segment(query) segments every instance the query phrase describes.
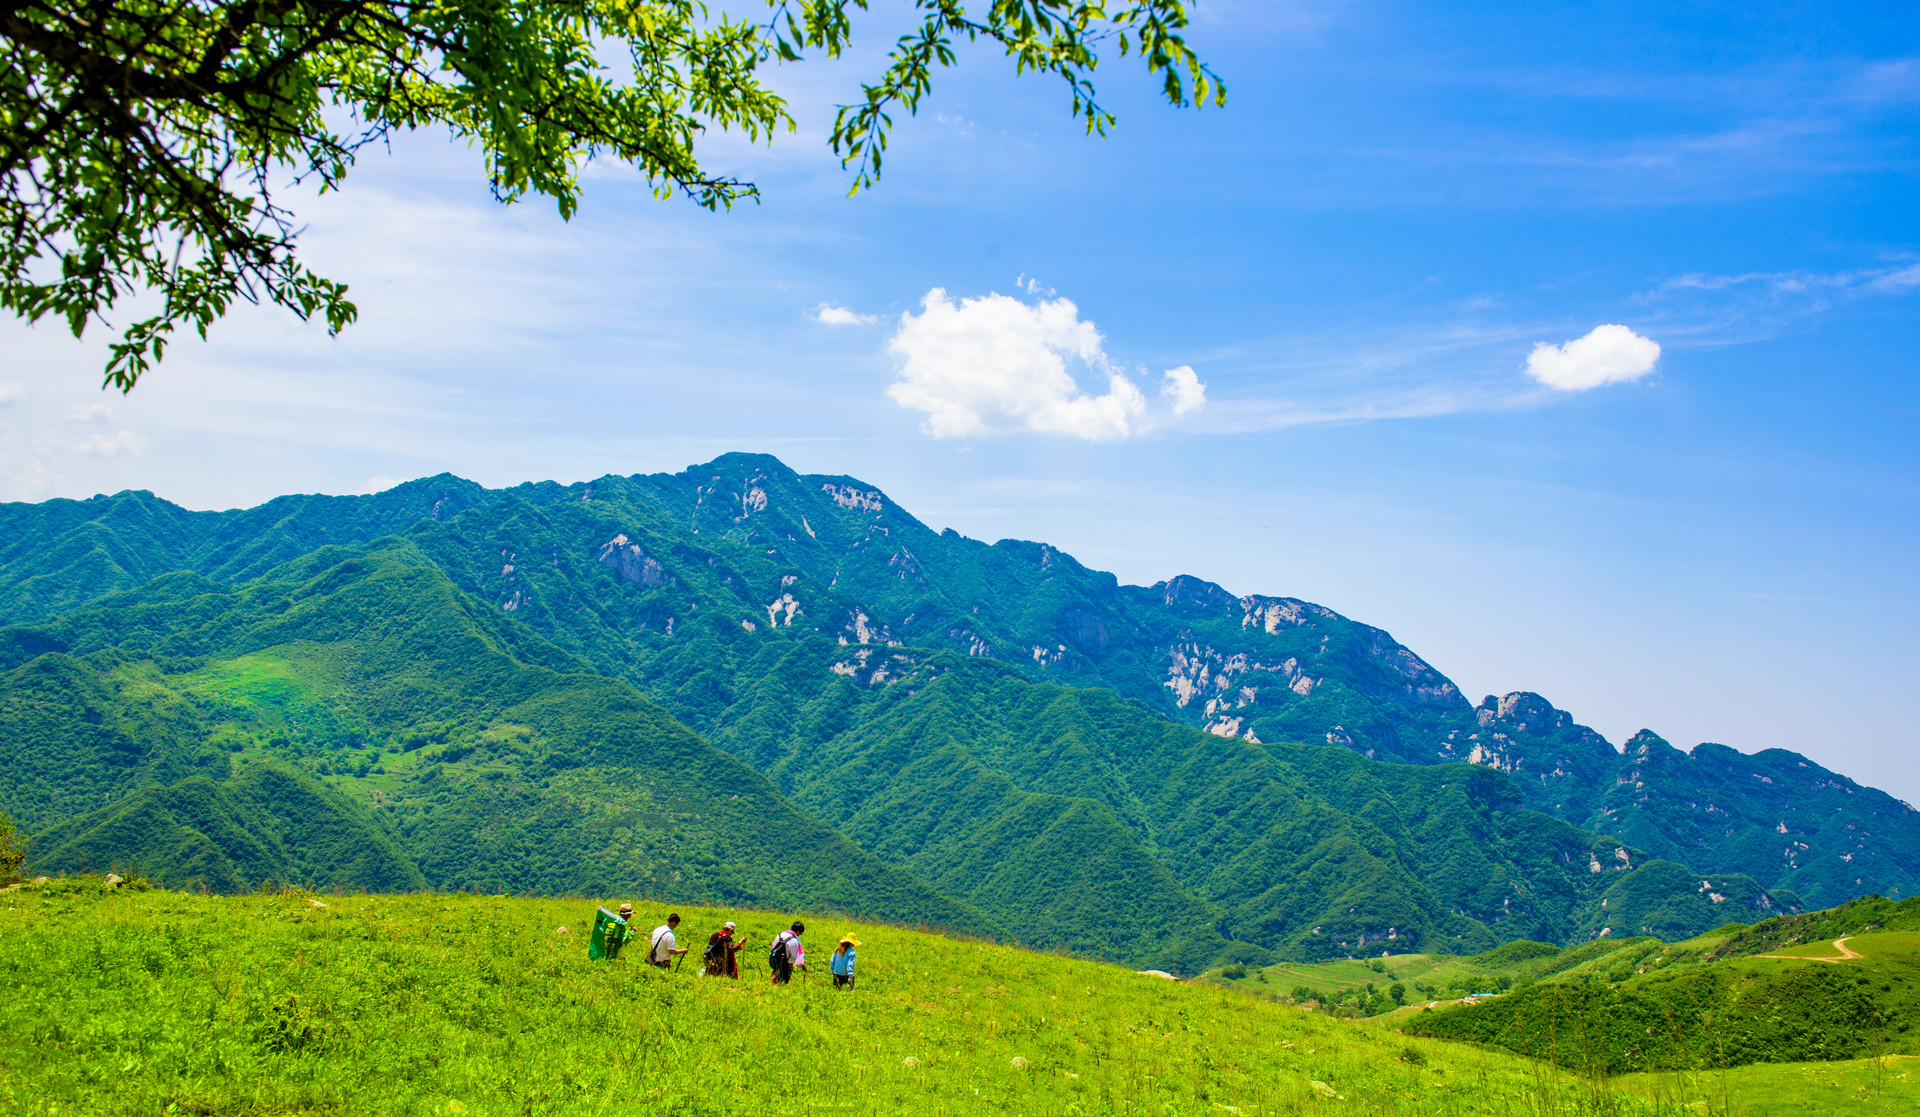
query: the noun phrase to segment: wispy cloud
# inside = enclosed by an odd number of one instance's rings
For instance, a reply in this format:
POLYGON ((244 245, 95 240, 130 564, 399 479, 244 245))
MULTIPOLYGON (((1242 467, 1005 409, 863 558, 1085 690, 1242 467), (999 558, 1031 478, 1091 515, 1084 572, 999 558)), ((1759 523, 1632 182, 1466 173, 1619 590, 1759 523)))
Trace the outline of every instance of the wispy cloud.
POLYGON ((1628 302, 1662 316, 1703 343, 1745 342, 1774 334, 1799 322, 1853 302, 1910 295, 1920 288, 1920 263, 1897 259, 1866 266, 1830 271, 1799 269, 1728 274, 1685 273, 1631 297, 1628 302))
POLYGON ((853 326, 868 325, 878 321, 878 315, 862 314, 850 309, 827 302, 822 302, 808 314, 814 321, 831 326, 853 326))
POLYGON ((111 434, 95 434, 72 447, 72 452, 83 456, 103 458, 121 456, 138 456, 147 449, 148 439, 129 430, 121 430, 111 434))

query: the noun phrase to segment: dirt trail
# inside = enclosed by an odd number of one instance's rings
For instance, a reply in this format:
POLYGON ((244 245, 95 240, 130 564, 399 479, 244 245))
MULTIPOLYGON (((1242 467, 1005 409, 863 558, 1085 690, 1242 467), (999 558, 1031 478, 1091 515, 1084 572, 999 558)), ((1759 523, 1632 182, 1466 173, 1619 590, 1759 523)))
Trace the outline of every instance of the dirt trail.
POLYGON ((1753 956, 1760 958, 1771 958, 1836 963, 1863 958, 1861 954, 1854 951, 1845 944, 1854 936, 1843 936, 1833 941, 1833 945, 1838 952, 1836 956, 1807 956, 1780 954, 1762 954, 1753 956))

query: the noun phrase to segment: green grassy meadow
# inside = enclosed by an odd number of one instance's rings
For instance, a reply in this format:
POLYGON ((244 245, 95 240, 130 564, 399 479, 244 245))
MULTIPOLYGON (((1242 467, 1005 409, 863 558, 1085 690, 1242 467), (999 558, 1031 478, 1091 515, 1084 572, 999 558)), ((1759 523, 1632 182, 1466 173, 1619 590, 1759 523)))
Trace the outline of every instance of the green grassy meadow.
MULTIPOLYGON (((841 1114, 1119 1114, 1167 1117, 1232 1113, 1635 1114, 1711 1112, 1698 1097, 1615 1091, 1499 1051, 1405 1037, 1202 984, 1181 984, 1110 965, 901 928, 806 916, 816 973, 780 990, 766 984, 763 945, 793 917, 783 913, 682 907, 684 941, 697 944, 726 917, 739 921, 748 945, 739 982, 649 969, 635 960, 589 963, 585 938, 596 901, 436 894, 323 896, 296 891, 225 897, 160 891, 106 893, 96 881, 75 878, 0 894, 0 1111, 22 1114, 841 1114), (827 946, 847 929, 861 937, 859 989, 837 994, 824 975, 827 946)), ((645 925, 664 916, 661 904, 639 903, 645 925)))
POLYGON ((1860 1117, 1920 1113, 1920 1056, 1893 1056, 1837 1062, 1761 1064, 1704 1073, 1665 1073, 1625 1075, 1611 1080, 1622 1090, 1644 1099, 1670 1105, 1683 1104, 1682 1099, 1710 1100, 1714 1110, 1735 1117, 1860 1117))

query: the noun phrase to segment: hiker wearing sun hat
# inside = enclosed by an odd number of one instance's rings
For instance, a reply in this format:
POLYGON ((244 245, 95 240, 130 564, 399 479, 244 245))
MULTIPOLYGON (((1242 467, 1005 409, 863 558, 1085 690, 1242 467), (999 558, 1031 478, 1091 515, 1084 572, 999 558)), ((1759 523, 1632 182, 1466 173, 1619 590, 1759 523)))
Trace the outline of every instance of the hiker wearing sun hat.
POLYGON ((849 932, 839 942, 829 959, 829 963, 835 989, 850 989, 854 988, 855 952, 860 942, 849 932))
POLYGON ((732 921, 726 921, 722 928, 711 935, 703 956, 703 972, 709 976, 726 976, 737 979, 739 975, 736 955, 741 945, 735 934, 736 924, 732 921))

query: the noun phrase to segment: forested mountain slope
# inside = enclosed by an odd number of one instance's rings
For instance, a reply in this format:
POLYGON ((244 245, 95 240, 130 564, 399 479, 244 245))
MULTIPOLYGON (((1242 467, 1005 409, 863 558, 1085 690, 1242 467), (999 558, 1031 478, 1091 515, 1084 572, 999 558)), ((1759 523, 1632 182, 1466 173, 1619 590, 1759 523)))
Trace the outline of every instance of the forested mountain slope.
POLYGON ((160 878, 241 889, 272 881, 604 895, 618 889, 774 905, 813 904, 991 934, 991 922, 872 857, 788 803, 764 778, 712 747, 625 684, 596 674, 490 606, 459 591, 409 543, 395 541, 358 553, 322 549, 230 592, 209 592, 196 576, 171 577, 35 628, 0 632, 0 806, 36 834, 29 862, 37 871, 134 865, 160 878), (316 784, 286 764, 323 776, 351 775, 357 800, 316 784))
MULTIPOLYGON (((1006 664, 951 653, 840 645, 821 636, 758 643, 752 700, 713 727, 716 739, 766 773, 796 804, 959 905, 869 862, 618 682, 595 675, 505 613, 456 590, 413 544, 395 539, 358 553, 325 548, 230 592, 183 573, 48 623, 0 632, 0 698, 7 809, 36 831, 36 869, 141 866, 164 882, 235 891, 281 879, 347 887, 458 887, 525 892, 626 889, 763 900, 798 895, 959 926, 999 927, 1027 942, 1194 971, 1221 957, 1339 957, 1376 948, 1480 949, 1512 937, 1567 939, 1598 934, 1623 886, 1646 891, 1637 851, 1524 808, 1509 778, 1485 767, 1388 765, 1331 746, 1263 744, 1177 725, 1109 691, 1035 682, 1006 664), (307 772, 347 783, 353 798, 316 783, 307 772)), ((1776 902, 1746 877, 1712 880, 1749 913, 1776 902)), ((1692 899, 1693 874, 1661 879, 1659 903, 1692 899)), ((1725 918, 1700 900, 1680 931, 1725 918)))
MULTIPOLYGON (((0 567, 0 596, 19 617, 41 617, 174 564, 200 574, 196 592, 235 583, 313 540, 358 546, 403 527, 415 550, 524 643, 631 683, 864 847, 1041 938, 1111 953, 1156 925, 1180 927, 1181 950, 1233 940, 1306 957, 1354 949, 1388 935, 1446 941, 1634 933, 1680 934, 1798 902, 1833 902, 1868 890, 1909 895, 1920 867, 1920 818, 1907 806, 1783 751, 1749 756, 1712 744, 1684 754, 1643 733, 1626 755, 1539 697, 1521 693, 1471 706, 1447 679, 1383 632, 1297 599, 1235 596, 1195 577, 1131 588, 1039 542, 986 544, 926 528, 874 489, 848 477, 800 476, 766 456, 729 455, 683 473, 488 490, 443 475, 368 497, 289 497, 247 512, 186 513, 146 493, 0 509, 16 540, 0 567), (1156 916, 1102 916, 1125 893, 1156 916), (1332 882, 1368 881, 1348 903, 1332 882)), ((429 718, 451 751, 485 744, 475 722, 429 718)))

